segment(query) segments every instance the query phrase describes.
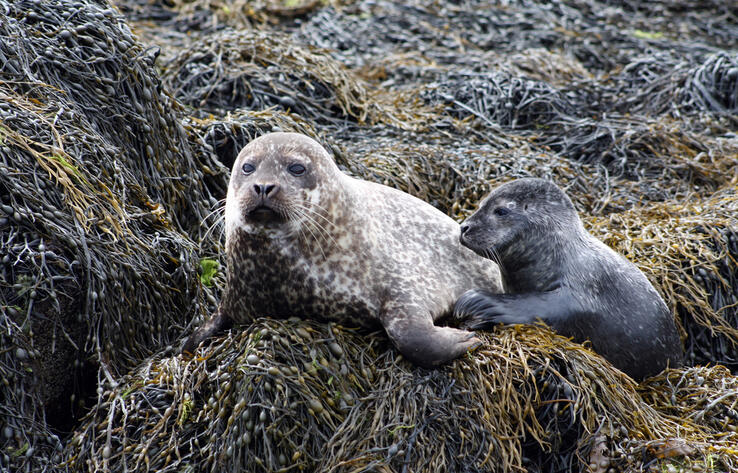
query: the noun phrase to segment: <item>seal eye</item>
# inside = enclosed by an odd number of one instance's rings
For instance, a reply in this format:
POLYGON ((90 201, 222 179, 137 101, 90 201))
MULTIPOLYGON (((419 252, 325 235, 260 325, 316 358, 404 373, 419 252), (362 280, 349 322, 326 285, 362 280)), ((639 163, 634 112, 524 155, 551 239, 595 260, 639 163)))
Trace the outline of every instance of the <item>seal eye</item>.
POLYGON ((508 208, 504 207, 498 207, 494 209, 494 214, 498 216, 504 216, 510 213, 510 211, 508 208))
POLYGON ((249 175, 255 171, 255 166, 249 163, 246 163, 242 165, 242 170, 245 175, 249 175))
POLYGON ((299 176, 303 175, 306 171, 306 167, 300 164, 292 164, 288 167, 288 171, 295 176, 299 176))

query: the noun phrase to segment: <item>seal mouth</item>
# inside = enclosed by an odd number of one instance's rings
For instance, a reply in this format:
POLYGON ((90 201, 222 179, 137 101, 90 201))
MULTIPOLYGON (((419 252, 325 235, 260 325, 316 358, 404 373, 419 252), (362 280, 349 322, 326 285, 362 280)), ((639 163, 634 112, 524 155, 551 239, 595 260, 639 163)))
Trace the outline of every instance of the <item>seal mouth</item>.
POLYGON ((262 204, 257 206, 246 214, 247 218, 254 221, 265 224, 266 223, 275 223, 282 222, 284 219, 281 214, 272 208, 262 204))
POLYGON ((480 247, 474 239, 469 237, 469 229, 467 226, 467 229, 463 230, 460 236, 459 240, 462 245, 466 247, 479 254, 485 251, 485 248, 480 247))

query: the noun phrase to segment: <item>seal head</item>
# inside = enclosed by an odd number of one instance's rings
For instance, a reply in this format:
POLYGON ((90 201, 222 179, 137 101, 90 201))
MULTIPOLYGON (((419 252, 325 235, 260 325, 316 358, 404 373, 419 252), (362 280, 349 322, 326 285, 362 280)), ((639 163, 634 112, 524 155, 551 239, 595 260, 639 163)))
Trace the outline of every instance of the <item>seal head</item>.
POLYGON ((241 151, 234 164, 226 201, 226 228, 227 236, 238 230, 250 234, 286 233, 300 230, 304 222, 324 208, 319 187, 330 187, 339 171, 326 152, 317 142, 305 140, 302 136, 286 133, 277 133, 254 140, 241 151))

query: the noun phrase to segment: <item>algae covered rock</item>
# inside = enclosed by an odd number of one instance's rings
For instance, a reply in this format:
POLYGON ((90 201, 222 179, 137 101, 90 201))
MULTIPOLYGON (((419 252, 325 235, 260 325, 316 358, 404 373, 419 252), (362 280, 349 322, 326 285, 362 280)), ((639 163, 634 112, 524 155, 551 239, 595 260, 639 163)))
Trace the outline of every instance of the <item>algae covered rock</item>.
POLYGON ((308 321, 259 319, 252 325, 219 338, 186 361, 180 356, 154 357, 126 376, 120 385, 103 393, 64 453, 75 471, 137 471, 145 469, 160 471, 367 471, 384 468, 394 471, 510 471, 523 468, 532 471, 573 471, 587 468, 590 462, 620 471, 675 457, 686 463, 700 463, 710 453, 716 466, 735 467, 730 454, 738 435, 723 431, 725 425, 705 423, 700 417, 675 417, 676 409, 697 413, 705 394, 731 420, 735 415, 734 377, 725 370, 672 370, 640 387, 593 352, 540 327, 499 329, 486 338, 485 347, 439 370, 418 369, 400 357, 382 333, 369 333, 308 321), (675 386, 674 408, 665 408, 663 382, 681 378, 675 386), (673 441, 685 445, 679 453, 665 457, 660 454, 661 443, 673 441), (652 452, 641 453, 647 443, 652 452), (703 393, 698 400, 692 390, 703 393))
POLYGON ((99 2, 22 1, 0 4, 0 238, 2 253, 0 292, 0 378, 0 423, 2 427, 0 464, 16 471, 41 471, 49 466, 49 459, 97 389, 97 383, 127 371, 145 357, 172 344, 193 317, 206 310, 197 274, 198 248, 188 234, 198 229, 211 204, 211 196, 202 179, 201 160, 207 162, 209 155, 195 157, 173 101, 164 93, 153 65, 155 53, 137 42, 124 20, 114 9, 99 2))

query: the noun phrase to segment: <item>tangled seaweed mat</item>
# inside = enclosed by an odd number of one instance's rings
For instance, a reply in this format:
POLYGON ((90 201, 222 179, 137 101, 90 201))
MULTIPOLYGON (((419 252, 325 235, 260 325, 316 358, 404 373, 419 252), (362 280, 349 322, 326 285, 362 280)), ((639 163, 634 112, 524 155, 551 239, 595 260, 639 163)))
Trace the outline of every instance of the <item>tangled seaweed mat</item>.
MULTIPOLYGON (((89 397, 94 400, 98 380, 128 372, 146 357, 176 341, 189 321, 210 309, 203 308, 208 290, 200 284, 197 272, 199 253, 191 233, 196 233, 215 200, 206 186, 213 181, 203 169, 217 166, 195 142, 191 147, 179 116, 180 107, 162 90, 152 51, 143 49, 119 14, 104 1, 0 1, 0 433, 0 471, 49 471, 49 458, 63 447, 64 434, 75 427, 89 397)), ((215 247, 204 240, 200 248, 215 247)), ((222 194, 216 182, 214 193, 222 194)))
MULTIPOLYGON (((672 1, 658 19, 632 5, 586 0, 561 3, 517 2, 483 13, 474 2, 441 10, 429 2, 356 2, 360 9, 318 8, 301 25, 284 21, 278 31, 221 31, 216 23, 159 58, 163 76, 155 71, 156 48, 145 48, 117 12, 101 0, 0 0, 0 246, 3 250, 0 285, 0 471, 55 471, 69 430, 77 427, 81 399, 106 399, 108 387, 121 396, 111 406, 97 405, 90 418, 118 412, 126 398, 143 402, 141 395, 116 390, 121 376, 156 351, 161 359, 184 332, 215 304, 214 291, 199 284, 198 258, 218 258, 221 242, 200 225, 224 193, 228 178, 211 151, 225 163, 248 138, 277 127, 321 134, 338 143, 337 161, 362 177, 405 188, 459 217, 490 186, 513 177, 545 174, 566 185, 582 211, 600 218, 601 237, 642 265, 684 324, 686 352, 695 363, 723 363, 736 373, 738 241, 735 220, 738 159, 734 129, 738 59, 732 49, 724 55, 716 46, 735 47, 735 16, 721 0, 705 2, 698 16, 672 1), (680 31, 675 39, 637 38, 624 24, 632 18, 652 31, 680 31), (485 95, 472 95, 463 69, 479 72, 485 95), (426 87, 435 88, 453 98, 421 95, 426 87), (559 26, 548 31, 520 26, 552 23, 559 26), (669 203, 688 200, 690 208, 676 209, 669 203), (409 14, 428 19, 407 26, 409 14), (504 127, 489 118, 510 117, 504 127), (231 92, 239 99, 229 103, 222 95, 231 92), (554 127, 541 126, 541 120, 554 118, 554 127), (539 64, 530 72, 531 50, 539 64), (241 94, 248 83, 255 96, 241 94)), ((440 450, 449 467, 476 468, 493 445, 485 470, 523 464, 533 470, 567 470, 571 462, 643 467, 663 450, 665 434, 637 436, 633 427, 596 437, 577 420, 568 431, 552 423, 553 399, 570 399, 562 389, 544 390, 540 402, 526 412, 553 435, 547 457, 532 433, 524 439, 480 428, 479 394, 459 395, 446 416, 474 409, 476 431, 459 420, 440 426, 439 400, 414 416, 428 424, 393 421, 394 410, 378 411, 376 425, 392 424, 394 438, 367 433, 365 424, 340 447, 340 431, 323 430, 331 450, 315 452, 305 468, 330 464, 330 458, 364 458, 333 469, 408 469, 425 458, 429 467, 441 465, 436 453, 420 452, 417 440, 447 434, 450 447, 440 450)), ((683 415, 685 426, 705 423, 704 436, 689 428, 679 434, 688 442, 716 440, 688 454, 690 466, 721 471, 733 467, 730 422, 735 412, 734 377, 717 368, 681 370, 641 394, 665 410, 658 415, 683 415)), ((465 360, 440 372, 409 371, 403 362, 392 372, 394 351, 384 345, 372 363, 388 374, 382 386, 441 400, 464 384, 449 377, 465 360)), ((407 411, 405 401, 371 386, 361 396, 374 395, 366 410, 388 402, 407 411)), ((105 417, 113 442, 126 426, 148 432, 146 425, 105 417)), ((537 385, 496 383, 496 373, 487 379, 502 392, 536 392, 537 385)), ((221 14, 218 0, 166 1, 184 13, 208 2, 221 14)), ((212 389, 206 382, 192 392, 192 406, 202 408, 212 389)), ((86 468, 85 458, 103 460, 106 444, 67 464, 86 468)), ((120 467, 120 457, 111 442, 107 463, 120 467)), ((163 464, 153 453, 158 437, 147 451, 150 466, 163 464)), ((278 462, 259 444, 263 466, 278 462)), ((574 362, 553 359, 560 372, 574 362)), ((191 466, 208 465, 190 453, 191 466)), ((139 411, 157 420, 148 404, 139 411)), ((522 425, 511 432, 539 432, 522 425)), ((191 10, 194 21, 210 16, 191 10)), ((211 357, 212 370, 222 362, 211 357)))
POLYGON ((541 327, 505 328, 486 336, 487 346, 439 371, 414 368, 393 350, 382 334, 361 334, 351 329, 292 318, 286 321, 259 319, 251 327, 216 340, 187 362, 181 356, 150 359, 116 386, 103 394, 65 451, 66 465, 77 471, 471 471, 575 471, 587 466, 593 471, 647 471, 678 464, 709 471, 738 471, 738 433, 725 427, 738 419, 738 379, 722 367, 670 370, 638 387, 596 354, 541 327))

